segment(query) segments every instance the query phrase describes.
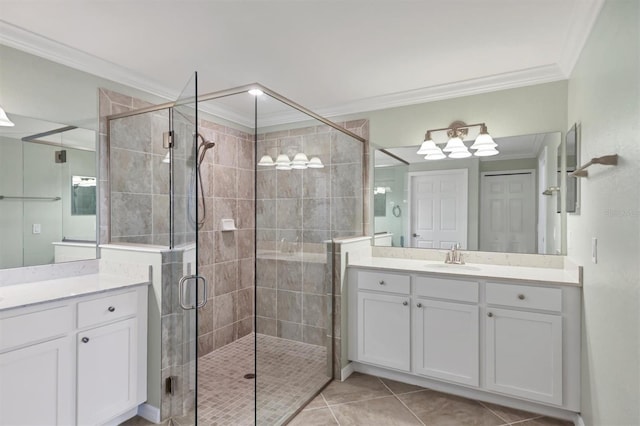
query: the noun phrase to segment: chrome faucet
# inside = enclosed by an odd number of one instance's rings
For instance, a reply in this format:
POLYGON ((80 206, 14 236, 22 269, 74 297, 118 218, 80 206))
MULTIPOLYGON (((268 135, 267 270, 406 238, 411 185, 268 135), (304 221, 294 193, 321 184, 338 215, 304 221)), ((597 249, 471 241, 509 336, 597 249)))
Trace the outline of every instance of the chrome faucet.
POLYGON ((445 259, 445 263, 448 264, 457 264, 461 265, 465 264, 463 257, 463 254, 459 251, 460 249, 460 245, 461 244, 457 243, 453 245, 450 251, 448 251, 445 259))

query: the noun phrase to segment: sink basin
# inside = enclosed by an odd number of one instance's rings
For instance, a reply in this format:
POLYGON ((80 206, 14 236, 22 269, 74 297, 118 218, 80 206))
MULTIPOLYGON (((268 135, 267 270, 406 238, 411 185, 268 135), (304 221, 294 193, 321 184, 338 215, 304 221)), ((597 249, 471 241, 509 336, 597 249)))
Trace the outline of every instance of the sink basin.
POLYGON ((464 264, 450 264, 441 263, 437 264, 431 264, 426 267, 429 268, 446 270, 450 270, 471 271, 478 271, 482 270, 478 267, 464 264))

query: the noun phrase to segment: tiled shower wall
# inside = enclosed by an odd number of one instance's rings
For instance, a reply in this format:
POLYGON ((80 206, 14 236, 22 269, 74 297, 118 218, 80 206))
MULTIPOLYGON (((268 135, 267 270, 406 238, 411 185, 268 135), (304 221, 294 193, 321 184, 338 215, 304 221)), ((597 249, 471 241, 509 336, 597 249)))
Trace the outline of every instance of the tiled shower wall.
MULTIPOLYGON (((319 156, 326 167, 322 169, 279 171, 272 168, 257 170, 257 241, 258 247, 257 270, 257 332, 327 347, 331 335, 329 328, 331 324, 328 310, 331 293, 331 255, 329 241, 333 238, 362 235, 364 228, 363 199, 367 186, 366 171, 363 167, 368 145, 324 125, 320 125, 258 135, 257 156, 268 154, 273 158, 284 152, 291 158, 298 152, 304 152, 308 157, 319 156)), ((368 120, 359 120, 339 124, 356 134, 368 139, 368 120)), ((334 327, 339 334, 339 316, 334 327)), ((333 303, 340 303, 339 296, 333 303)))

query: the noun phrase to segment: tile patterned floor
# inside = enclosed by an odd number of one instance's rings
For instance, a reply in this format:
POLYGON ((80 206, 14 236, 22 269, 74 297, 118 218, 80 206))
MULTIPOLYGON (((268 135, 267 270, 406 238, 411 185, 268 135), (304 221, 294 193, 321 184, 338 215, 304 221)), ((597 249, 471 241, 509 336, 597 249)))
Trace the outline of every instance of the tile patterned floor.
POLYGON ((383 426, 408 425, 458 426, 498 426, 507 425, 530 426, 573 426, 572 422, 554 419, 526 412, 449 395, 415 386, 363 374, 355 373, 344 382, 334 381, 300 413, 288 424, 292 426, 318 426, 341 425, 383 426))
MULTIPOLYGON (((264 335, 258 335, 257 377, 258 395, 258 425, 280 425, 328 381, 326 362, 327 358, 326 348, 264 335)), ((249 426, 254 424, 254 409, 255 405, 254 392, 255 380, 244 379, 245 374, 254 372, 254 335, 251 334, 200 358, 198 365, 198 425, 209 426, 249 426)), ((174 426, 193 426, 193 414, 180 418, 174 418, 174 426)), ((126 422, 122 426, 146 426, 152 424, 143 419, 137 417, 126 422)), ((163 425, 170 426, 166 421, 163 425)))

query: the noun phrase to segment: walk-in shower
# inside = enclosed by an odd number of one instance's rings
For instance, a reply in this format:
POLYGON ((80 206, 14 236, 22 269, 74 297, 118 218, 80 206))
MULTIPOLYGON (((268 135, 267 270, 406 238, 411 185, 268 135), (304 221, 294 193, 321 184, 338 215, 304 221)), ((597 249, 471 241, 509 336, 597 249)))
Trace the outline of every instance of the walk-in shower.
POLYGON ((122 111, 117 95, 111 95, 112 113, 108 118, 108 192, 102 201, 110 206, 110 214, 103 231, 112 243, 133 244, 162 253, 163 267, 150 298, 148 405, 159 408, 161 420, 172 419, 179 424, 277 425, 285 423, 334 377, 334 355, 340 353, 340 285, 333 280, 333 239, 363 234, 363 186, 366 121, 350 122, 348 130, 257 84, 195 97, 195 82, 190 82, 182 96, 174 103, 122 111), (196 277, 179 286, 183 276, 196 277), (259 87, 262 96, 247 93, 259 87), (274 161, 259 161, 267 155, 274 161))

